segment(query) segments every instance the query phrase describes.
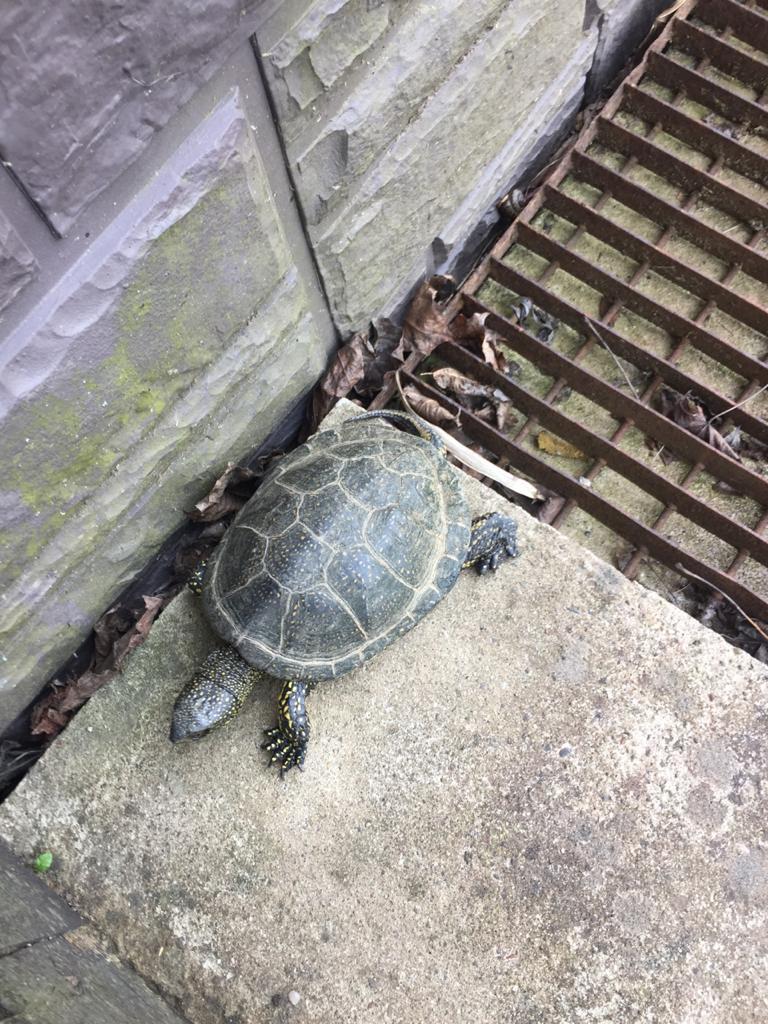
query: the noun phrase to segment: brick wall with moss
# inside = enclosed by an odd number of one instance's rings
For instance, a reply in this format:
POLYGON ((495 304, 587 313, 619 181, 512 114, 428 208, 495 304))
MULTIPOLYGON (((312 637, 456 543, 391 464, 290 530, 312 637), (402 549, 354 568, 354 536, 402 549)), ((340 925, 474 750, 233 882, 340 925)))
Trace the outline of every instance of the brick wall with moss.
POLYGON ((87 0, 12 1, 0 9, 0 421, 0 729, 16 715, 87 634, 94 621, 160 548, 225 464, 254 450, 306 395, 324 368, 339 336, 399 307, 424 271, 461 269, 493 225, 495 198, 525 177, 648 27, 662 0, 472 0, 440 5, 424 0, 185 0, 126 6, 87 0))

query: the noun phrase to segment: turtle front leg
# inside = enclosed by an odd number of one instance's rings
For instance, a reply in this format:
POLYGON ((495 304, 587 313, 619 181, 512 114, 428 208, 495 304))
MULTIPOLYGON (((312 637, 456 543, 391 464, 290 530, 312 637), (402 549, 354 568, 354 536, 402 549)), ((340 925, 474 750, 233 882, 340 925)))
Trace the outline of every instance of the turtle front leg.
POLYGON ((261 747, 271 753, 270 765, 280 763, 280 776, 295 766, 302 770, 306 754, 310 731, 310 725, 306 709, 306 698, 311 691, 313 685, 309 682, 288 680, 284 685, 279 699, 278 710, 278 725, 274 728, 265 730, 267 738, 261 747))
POLYGON ((518 552, 516 541, 517 525, 513 518, 494 512, 477 517, 472 521, 470 543, 466 558, 462 567, 467 568, 474 566, 481 575, 490 569, 495 571, 504 556, 515 557, 518 552))

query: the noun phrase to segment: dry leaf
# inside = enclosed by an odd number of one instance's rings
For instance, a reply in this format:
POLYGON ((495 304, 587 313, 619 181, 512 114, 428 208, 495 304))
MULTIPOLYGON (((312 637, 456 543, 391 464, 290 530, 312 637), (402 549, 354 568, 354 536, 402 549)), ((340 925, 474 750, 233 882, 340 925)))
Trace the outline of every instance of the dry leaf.
POLYGON ((550 454, 577 460, 583 460, 587 457, 580 449, 566 441, 559 438, 545 431, 541 431, 537 436, 537 444, 540 449, 550 454))
POLYGON ((330 366, 313 393, 309 433, 315 430, 339 398, 348 396, 351 390, 364 397, 380 390, 385 381, 386 375, 398 367, 404 358, 403 336, 399 328, 387 318, 381 318, 370 323, 367 329, 356 334, 337 352, 330 366))
POLYGON ((441 297, 444 293, 445 278, 435 276, 422 283, 410 304, 404 317, 403 330, 403 341, 404 351, 415 351, 427 356, 441 343, 454 341, 454 335, 449 316, 441 302, 441 297))
POLYGON ((501 349, 500 345, 499 336, 492 331, 488 331, 481 345, 481 353, 486 363, 493 367, 497 371, 505 375, 509 373, 509 361, 501 349))
POLYGON ((404 356, 402 333, 399 327, 387 318, 381 318, 369 324, 368 347, 370 355, 365 358, 365 369, 363 379, 354 388, 360 396, 374 395, 382 388, 386 376, 402 363, 404 356))
POLYGON ((209 494, 194 506, 188 514, 189 518, 199 522, 214 522, 242 508, 255 489, 255 482, 259 479, 260 474, 232 463, 228 463, 225 472, 218 478, 209 494), (253 486, 242 488, 242 484, 252 484, 253 486), (239 494, 236 488, 240 489, 239 494))
POLYGON ((660 13, 653 23, 654 29, 667 23, 673 15, 679 11, 691 1, 689 0, 677 0, 671 6, 660 13))
POLYGON ((460 403, 471 410, 479 418, 494 425, 498 429, 503 431, 515 418, 511 411, 509 397, 503 392, 488 385, 483 385, 469 378, 452 368, 441 368, 430 374, 438 387, 455 395, 460 403))
POLYGON ((661 412, 679 426, 698 437, 735 461, 742 461, 738 454, 718 430, 711 425, 701 405, 695 401, 688 395, 682 395, 668 387, 660 392, 659 403, 661 412))
POLYGON ((67 723, 72 713, 85 703, 92 695, 119 672, 128 653, 145 641, 154 620, 166 601, 165 597, 146 595, 143 599, 145 610, 137 620, 125 609, 110 609, 94 627, 96 635, 96 652, 90 667, 77 678, 61 685, 57 685, 43 696, 32 709, 30 720, 30 730, 32 735, 56 736, 67 723))
POLYGON ((506 401, 504 402, 498 402, 495 406, 496 427, 499 431, 504 432, 509 427, 517 422, 517 417, 512 413, 510 403, 506 401))
POLYGON ((309 432, 313 432, 331 409, 339 398, 344 397, 364 378, 366 355, 370 356, 368 345, 368 330, 357 332, 344 346, 338 350, 330 366, 313 392, 309 432))
POLYGON ((414 411, 423 418, 433 424, 447 423, 458 424, 458 417, 447 410, 434 399, 425 396, 413 386, 406 386, 403 390, 404 394, 414 411))
MULTIPOLYGON (((542 493, 535 484, 512 474, 472 451, 436 424, 433 428, 439 436, 449 453, 459 460, 463 466, 476 470, 515 493, 520 494, 532 500, 538 500, 542 498, 542 493)), ((408 396, 403 390, 400 382, 398 373, 395 378, 402 403, 407 411, 414 412, 408 400, 408 396)))
POLYGON ((479 399, 481 403, 475 402, 475 405, 488 401, 493 397, 494 389, 487 385, 481 384, 467 377, 454 368, 441 368, 434 371, 430 375, 440 389, 452 393, 461 399, 468 399, 472 398, 479 399))
POLYGON ((137 647, 144 642, 156 617, 166 601, 166 597, 158 596, 143 596, 145 609, 133 627, 117 640, 113 647, 111 659, 111 666, 120 671, 127 655, 137 647))

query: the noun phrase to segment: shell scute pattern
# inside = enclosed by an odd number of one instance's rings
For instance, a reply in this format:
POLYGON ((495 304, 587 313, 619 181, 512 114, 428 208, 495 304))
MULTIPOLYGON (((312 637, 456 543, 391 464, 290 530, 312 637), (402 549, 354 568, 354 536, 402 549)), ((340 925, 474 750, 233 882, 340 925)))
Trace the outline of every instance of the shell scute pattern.
POLYGON ((263 566, 272 577, 290 590, 307 590, 315 587, 322 578, 325 570, 333 556, 333 550, 325 543, 312 534, 299 522, 279 536, 268 541, 263 566))
POLYGON ((345 463, 349 460, 356 459, 362 456, 379 456, 383 450, 383 443, 381 438, 370 434, 366 438, 358 437, 351 441, 341 441, 333 446, 330 452, 335 459, 345 463))
POLYGON ((374 557, 365 546, 359 545, 339 554, 329 568, 327 576, 331 589, 349 608, 362 628, 365 638, 369 640, 375 639, 397 619, 400 610, 413 601, 414 590, 395 578, 389 569, 374 557))
POLYGON ((281 678, 330 679, 356 666, 411 628, 452 586, 469 544, 470 516, 458 479, 440 451, 421 438, 398 431, 378 421, 354 422, 320 434, 278 462, 236 520, 216 552, 203 595, 204 607, 214 629, 253 665, 281 678))
POLYGON ((370 510, 375 509, 395 498, 399 491, 399 477, 388 469, 378 457, 359 456, 343 464, 339 480, 342 487, 349 499, 360 503, 370 510))
POLYGON ((221 633, 238 647, 246 624, 249 632, 260 643, 272 642, 274 637, 280 637, 288 603, 289 592, 270 576, 264 572, 244 586, 227 594, 217 605, 222 611, 229 626, 228 635, 221 633))
POLYGON ((435 585, 442 595, 450 589, 458 577, 462 567, 462 562, 453 556, 446 555, 439 562, 435 575, 435 585))
POLYGON ((336 596, 323 587, 310 592, 296 594, 290 597, 284 630, 284 647, 293 658, 309 660, 322 657, 322 652, 326 650, 333 651, 336 655, 349 656, 360 649, 366 638, 354 617, 345 608, 340 606, 336 596))
POLYGON ((264 572, 264 558, 267 548, 266 538, 259 533, 250 528, 243 528, 243 537, 239 538, 237 559, 233 561, 227 582, 228 590, 232 592, 246 586, 257 576, 264 572))
POLYGON ((317 492, 326 487, 337 482, 343 465, 328 454, 322 454, 312 458, 305 459, 297 465, 286 470, 280 477, 281 484, 299 494, 305 494, 317 492))
MULTIPOLYGON (((268 491, 264 484, 244 508, 245 515, 241 514, 235 522, 236 529, 255 531, 264 538, 277 536, 298 522, 299 510, 302 499, 301 495, 282 487, 278 480, 268 491)), ((251 538, 240 536, 236 544, 245 546, 253 542, 251 538)))
POLYGON ((302 522, 311 524, 312 533, 336 551, 342 551, 348 547, 350 539, 362 536, 371 513, 363 506, 351 501, 340 487, 325 490, 317 494, 306 495, 301 506, 301 514, 302 522))
POLYGON ((396 505, 379 509, 371 513, 364 531, 364 537, 367 545, 393 572, 396 576, 414 588, 429 582, 432 568, 431 552, 435 551, 438 544, 438 531, 434 522, 425 523, 421 517, 414 517, 396 505))

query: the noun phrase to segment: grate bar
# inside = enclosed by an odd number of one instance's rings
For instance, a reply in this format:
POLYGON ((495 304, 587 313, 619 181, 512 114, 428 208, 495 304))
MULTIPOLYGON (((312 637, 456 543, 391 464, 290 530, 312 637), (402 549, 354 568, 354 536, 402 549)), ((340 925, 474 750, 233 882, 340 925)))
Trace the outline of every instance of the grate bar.
POLYGON ((762 185, 768 184, 768 159, 748 149, 740 143, 651 94, 629 84, 624 90, 622 108, 631 112, 649 124, 656 125, 685 144, 714 158, 720 157, 726 165, 762 185))
MULTIPOLYGON (((655 82, 671 89, 682 89, 689 98, 711 108, 731 121, 759 128, 768 128, 768 109, 731 91, 692 69, 686 67, 664 55, 652 50, 649 54, 648 69, 655 82)), ((768 67, 764 71, 768 82, 768 67)))
POLYGON ((716 230, 690 214, 672 205, 648 190, 630 181, 598 161, 579 151, 574 151, 572 158, 573 170, 579 179, 592 186, 612 193, 617 200, 636 212, 675 229, 680 235, 729 264, 738 265, 748 274, 764 284, 768 284, 768 259, 746 245, 716 230))
POLYGON ((736 37, 745 42, 751 47, 768 52, 768 17, 767 17, 732 0, 699 0, 695 14, 709 25, 721 30, 731 30, 736 37))
MULTIPOLYGON (((768 384, 768 365, 737 349, 693 321, 666 308, 605 271, 600 269, 527 224, 520 222, 518 235, 519 241, 532 251, 549 260, 558 262, 565 271, 604 295, 617 301, 674 337, 688 337, 697 348, 709 355, 726 363, 730 368, 748 379, 754 378, 761 384, 768 384)), ((497 270, 502 264, 492 260, 491 276, 498 281, 497 270)))
POLYGON ((633 156, 644 166, 686 192, 698 190, 705 200, 746 223, 760 223, 765 215, 765 208, 762 204, 709 174, 692 166, 664 149, 633 133, 612 121, 599 119, 597 125, 597 138, 603 144, 628 156, 633 156))
MULTIPOLYGON (((642 370, 659 376, 663 382, 683 394, 694 393, 705 401, 714 414, 722 415, 727 412, 731 420, 750 435, 763 442, 768 444, 768 423, 763 419, 753 416, 744 405, 733 410, 733 401, 682 372, 672 363, 635 344, 601 321, 600 332, 610 346, 612 352, 632 363, 642 370)), ((580 334, 584 328, 584 313, 505 263, 506 286, 520 296, 528 296, 539 307, 551 313, 559 320, 580 334)))
POLYGON ((768 77, 768 64, 685 20, 675 20, 672 34, 672 43, 694 56, 710 61, 714 66, 734 78, 749 85, 759 93, 763 93, 768 77))
POLYGON ((768 334, 768 311, 749 301, 711 277, 697 271, 669 254, 598 213, 593 209, 548 185, 544 186, 546 208, 578 226, 582 226, 592 235, 607 242, 621 253, 628 255, 639 263, 647 262, 650 270, 670 280, 694 294, 713 302, 722 310, 758 331, 768 334))
POLYGON ((721 590, 729 594, 750 614, 768 619, 768 603, 736 580, 697 558, 667 538, 659 534, 571 476, 555 468, 474 415, 447 396, 410 372, 402 372, 404 381, 417 387, 425 394, 439 402, 455 415, 466 434, 499 457, 507 459, 516 469, 554 491, 572 500, 601 523, 645 549, 662 563, 672 566, 679 564, 712 583, 721 590))
POLYGON ((692 463, 700 462, 715 478, 726 481, 740 492, 748 495, 768 506, 768 479, 753 472, 677 425, 671 420, 626 394, 526 333, 520 327, 486 307, 473 297, 465 296, 465 305, 472 311, 486 314, 485 324, 504 338, 506 344, 552 378, 563 378, 570 386, 601 406, 618 419, 631 418, 638 428, 662 444, 679 453, 692 463))
MULTIPOLYGON (((768 153, 758 137, 768 132, 768 0, 687 0, 635 68, 576 141, 449 304, 448 315, 481 313, 486 327, 544 378, 542 393, 506 378, 462 345, 445 344, 436 350, 437 357, 507 396, 524 417, 510 438, 417 376, 421 359, 410 355, 402 372, 407 380, 454 413, 466 435, 564 499, 552 525, 561 527, 573 509, 580 508, 634 547, 624 572, 632 578, 647 556, 675 570, 692 572, 735 600, 748 613, 768 621, 768 599, 753 580, 765 580, 768 561, 768 475, 751 470, 760 453, 745 454, 743 462, 720 451, 707 423, 697 435, 657 411, 653 399, 665 385, 700 397, 719 423, 734 423, 755 440, 768 445, 768 417, 758 415, 756 398, 768 385, 768 313, 760 287, 768 284, 766 208, 760 188, 768 188, 768 153), (514 295, 527 296, 577 335, 556 334, 546 344, 475 297, 489 283, 489 303, 505 310, 514 295), (558 459, 532 448, 531 431, 541 424, 578 446, 584 457, 579 480, 558 459), (681 475, 660 472, 654 458, 626 440, 630 428, 656 440, 687 461, 681 475), (720 543, 704 542, 700 559, 666 536, 672 517, 720 543), (592 264, 594 239, 635 261, 631 276, 592 264), (650 375, 641 386, 615 382, 614 367, 602 350, 650 375), (687 99, 752 130, 740 135, 694 112, 687 99), (669 351, 657 355, 643 325, 657 324, 669 338, 669 351), (525 253, 541 256, 546 267, 535 281, 515 268, 529 259, 525 253), (640 522, 622 477, 649 498, 640 522), (673 282, 683 292, 667 301, 652 286, 658 280, 673 282), (569 183, 579 181, 601 193, 587 203, 569 183), (561 231, 548 232, 540 212, 562 217, 561 231), (613 501, 601 495, 603 470, 612 472, 613 501), (589 400, 556 405, 568 388, 589 400), (711 485, 740 497, 706 500, 711 485), (735 399, 717 389, 731 390, 734 373, 743 379, 735 399), (562 297, 567 274, 577 288, 573 300, 562 297), (592 310, 601 296, 603 315, 592 320, 580 306, 592 310), (710 273, 712 255, 724 264, 718 273, 710 273), (731 321, 716 326, 709 317, 721 313, 731 321), (693 247, 673 246, 676 237, 687 239, 693 247), (647 88, 646 78, 671 91, 647 88), (694 55, 690 68, 679 50, 694 55), (767 349, 754 351, 761 334, 767 349), (612 203, 625 207, 620 217, 612 203)), ((591 546, 606 550, 602 533, 591 546)), ((387 387, 375 401, 387 402, 387 387)))
POLYGON ((577 423, 458 345, 444 344, 434 351, 434 355, 477 380, 507 394, 515 406, 553 432, 575 444, 586 454, 604 461, 605 465, 641 488, 661 502, 678 509, 703 528, 717 536, 725 532, 734 548, 742 548, 763 565, 768 566, 768 545, 759 534, 706 505, 681 487, 655 472, 640 461, 610 442, 577 423))

